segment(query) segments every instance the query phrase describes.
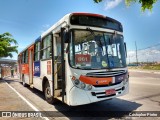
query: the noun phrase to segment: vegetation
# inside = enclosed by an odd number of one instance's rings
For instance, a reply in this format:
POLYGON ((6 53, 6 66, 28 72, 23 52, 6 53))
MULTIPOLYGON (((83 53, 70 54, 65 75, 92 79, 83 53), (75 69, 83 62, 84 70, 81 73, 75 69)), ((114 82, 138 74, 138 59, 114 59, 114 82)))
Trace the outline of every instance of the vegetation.
POLYGON ((15 46, 18 44, 16 40, 12 38, 12 35, 10 33, 6 32, 7 33, 0 34, 0 58, 3 57, 11 57, 12 58, 13 57, 12 52, 14 52, 18 53, 18 49, 17 51, 18 46, 15 46))
POLYGON ((128 65, 129 69, 138 69, 151 70, 160 70, 160 63, 158 64, 159 63, 155 63, 149 62, 151 63, 145 63, 141 64, 143 63, 139 64, 139 66, 134 65, 136 64, 130 65, 129 66, 128 65))
MULTIPOLYGON (((141 10, 144 11, 147 9, 151 11, 153 7, 153 3, 154 4, 158 1, 156 0, 125 0, 126 5, 128 6, 132 3, 135 2, 136 3, 137 2, 141 4, 141 10)), ((98 3, 104 1, 102 0, 94 0, 95 3, 98 3)))
POLYGON ((142 66, 142 69, 155 70, 160 70, 160 64, 156 65, 150 65, 142 66))

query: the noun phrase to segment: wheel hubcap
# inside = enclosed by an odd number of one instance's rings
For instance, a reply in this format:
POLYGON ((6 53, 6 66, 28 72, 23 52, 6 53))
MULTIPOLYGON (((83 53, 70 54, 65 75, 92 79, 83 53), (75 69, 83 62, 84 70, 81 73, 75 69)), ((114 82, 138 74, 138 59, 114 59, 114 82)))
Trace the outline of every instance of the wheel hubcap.
POLYGON ((47 88, 47 93, 49 96, 50 92, 47 88))
POLYGON ((50 97, 50 88, 47 87, 46 90, 46 96, 49 97, 50 97))

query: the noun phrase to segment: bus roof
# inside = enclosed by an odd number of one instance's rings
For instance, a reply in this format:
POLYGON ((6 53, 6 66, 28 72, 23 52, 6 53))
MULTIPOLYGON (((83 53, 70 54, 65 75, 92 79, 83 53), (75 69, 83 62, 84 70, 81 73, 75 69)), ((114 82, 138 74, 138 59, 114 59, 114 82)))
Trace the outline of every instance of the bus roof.
POLYGON ((112 18, 99 14, 92 13, 78 12, 73 12, 75 13, 71 13, 67 14, 56 23, 50 27, 47 31, 43 32, 33 43, 29 45, 23 50, 18 54, 21 54, 23 52, 29 47, 35 43, 41 41, 41 39, 50 33, 54 30, 55 30, 61 26, 63 26, 63 24, 68 24, 69 22, 69 17, 72 15, 85 15, 98 17, 105 18, 109 19, 118 23, 121 24, 120 22, 112 18))

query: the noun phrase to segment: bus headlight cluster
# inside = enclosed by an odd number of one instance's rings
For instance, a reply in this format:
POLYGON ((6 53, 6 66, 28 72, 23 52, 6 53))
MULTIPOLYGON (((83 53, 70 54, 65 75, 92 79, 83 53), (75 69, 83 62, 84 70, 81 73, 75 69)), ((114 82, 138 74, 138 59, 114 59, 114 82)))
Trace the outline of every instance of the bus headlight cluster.
POLYGON ((80 82, 77 78, 75 81, 74 79, 74 84, 77 85, 81 84, 80 83, 80 82))
POLYGON ((80 81, 80 80, 73 76, 72 79, 73 84, 77 87, 82 89, 91 90, 92 89, 92 85, 86 84, 80 81))
POLYGON ((84 89, 85 89, 86 85, 85 83, 81 82, 81 88, 84 89))
POLYGON ((89 90, 93 89, 92 88, 92 85, 88 85, 87 88, 89 90))
POLYGON ((123 82, 123 86, 124 85, 128 82, 129 78, 129 72, 128 75, 127 73, 123 82))
POLYGON ((125 78, 123 82, 124 86, 128 81, 128 78, 125 78))

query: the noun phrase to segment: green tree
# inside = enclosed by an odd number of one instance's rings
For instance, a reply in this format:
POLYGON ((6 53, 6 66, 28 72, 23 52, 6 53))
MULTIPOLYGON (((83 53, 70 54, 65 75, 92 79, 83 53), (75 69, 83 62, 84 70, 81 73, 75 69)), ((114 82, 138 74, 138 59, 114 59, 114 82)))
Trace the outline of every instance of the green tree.
MULTIPOLYGON (((125 0, 126 5, 128 6, 133 2, 137 2, 141 4, 141 10, 144 11, 147 9, 151 11, 153 7, 153 3, 154 4, 158 1, 156 0, 125 0)), ((94 0, 95 3, 98 3, 104 1, 102 0, 94 0)))
POLYGON ((18 53, 18 49, 17 51, 18 46, 15 46, 18 44, 16 40, 14 39, 13 38, 11 34, 7 32, 6 33, 0 34, 0 57, 8 57, 8 56, 12 58, 13 57, 12 52, 14 52, 18 53))

